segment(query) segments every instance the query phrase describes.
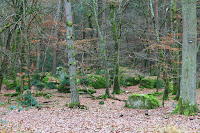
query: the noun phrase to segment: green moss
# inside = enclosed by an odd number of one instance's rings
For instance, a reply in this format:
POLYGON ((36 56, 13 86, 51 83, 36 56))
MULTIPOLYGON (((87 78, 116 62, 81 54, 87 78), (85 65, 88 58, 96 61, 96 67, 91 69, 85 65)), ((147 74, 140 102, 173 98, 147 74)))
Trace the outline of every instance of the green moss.
POLYGON ((161 79, 157 79, 159 80, 154 80, 154 88, 156 88, 160 89, 164 87, 163 82, 161 79))
POLYGON ((14 97, 20 95, 22 93, 17 92, 15 93, 5 93, 4 96, 9 96, 14 97))
POLYGON ((143 94, 134 94, 130 96, 129 95, 128 101, 127 99, 125 107, 133 108, 142 109, 153 109, 159 107, 161 104, 157 98, 151 95, 143 94))
POLYGON ((21 87, 20 85, 19 85, 15 87, 16 92, 22 92, 21 87))
POLYGON ((40 81, 41 79, 41 75, 39 74, 34 74, 33 76, 32 74, 32 79, 35 80, 36 80, 40 81))
POLYGON ((47 92, 41 93, 43 92, 36 92, 35 95, 35 97, 39 97, 42 96, 46 98, 47 99, 51 98, 53 95, 51 93, 47 92))
POLYGON ((58 92, 63 93, 70 93, 71 91, 70 92, 70 87, 68 86, 66 86, 62 84, 60 85, 59 85, 57 89, 58 89, 58 92))
POLYGON ((104 101, 99 101, 99 104, 103 105, 104 103, 104 101))
MULTIPOLYGON (((105 71, 101 69, 97 69, 96 72, 97 75, 100 75, 105 74, 105 71)), ((113 70, 110 70, 109 73, 110 74, 114 75, 113 72, 113 70)))
POLYGON ((149 89, 153 89, 154 88, 155 80, 150 78, 145 79, 144 77, 140 82, 140 86, 142 86, 149 89))
POLYGON ((100 76, 92 75, 94 76, 90 76, 90 78, 92 82, 89 84, 96 89, 105 88, 106 88, 106 81, 104 77, 100 76))
POLYGON ((80 103, 70 103, 69 106, 69 108, 74 108, 74 109, 80 106, 80 103))
POLYGON ((89 84, 93 81, 87 77, 83 77, 85 78, 81 78, 79 81, 79 84, 84 85, 91 85, 89 84))
POLYGON ((44 77, 42 80, 43 83, 47 84, 47 83, 49 79, 48 77, 44 77))
POLYGON ((68 20, 66 24, 68 27, 72 27, 72 23, 73 25, 72 21, 69 20, 69 22, 68 20))
POLYGON ((105 94, 100 96, 96 99, 107 99, 108 97, 109 96, 105 94))
POLYGON ((85 94, 91 93, 90 94, 96 93, 96 90, 94 89, 80 89, 77 91, 82 92, 85 94))
POLYGON ((125 85, 128 86, 134 86, 138 84, 139 84, 140 79, 133 77, 128 77, 125 81, 125 85))
POLYGON ((10 90, 14 89, 17 85, 17 81, 16 80, 12 80, 4 78, 3 81, 3 82, 6 86, 8 90, 10 90))
POLYGON ((46 88, 51 89, 57 89, 57 87, 55 83, 53 82, 47 82, 46 87, 46 88))
POLYGON ((40 90, 41 90, 46 86, 41 82, 37 82, 35 86, 40 90))
POLYGON ((178 103, 176 107, 173 111, 172 114, 182 114, 186 116, 192 115, 196 115, 194 114, 198 109, 197 104, 193 105, 191 105, 188 103, 183 103, 182 99, 180 96, 178 103))
POLYGON ((164 94, 164 92, 153 92, 155 93, 150 93, 147 95, 151 95, 157 97, 158 97, 164 94))

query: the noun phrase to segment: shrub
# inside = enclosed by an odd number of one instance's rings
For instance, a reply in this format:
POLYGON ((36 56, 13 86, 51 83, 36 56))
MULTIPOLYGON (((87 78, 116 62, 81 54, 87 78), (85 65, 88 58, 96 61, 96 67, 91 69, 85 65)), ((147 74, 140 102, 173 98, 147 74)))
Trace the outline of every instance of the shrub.
POLYGON ((101 76, 91 76, 90 78, 92 81, 90 85, 96 89, 105 88, 106 88, 106 80, 101 76))
POLYGON ((21 87, 20 85, 19 85, 15 87, 16 92, 22 92, 21 87))
POLYGON ((65 77, 63 81, 61 81, 61 85, 62 84, 66 86, 70 86, 70 81, 68 77, 65 77))
POLYGON ((34 98, 29 90, 27 90, 27 93, 22 95, 22 100, 19 102, 24 106, 39 106, 38 101, 37 103, 36 98, 34 98))
POLYGON ((150 78, 145 79, 144 77, 140 82, 140 88, 143 87, 150 89, 153 89, 154 87, 155 80, 150 78))
POLYGON ((45 86, 42 82, 38 82, 35 86, 40 90, 42 90, 45 86))
POLYGON ((92 81, 90 81, 92 80, 87 77, 84 78, 81 78, 79 82, 80 82, 81 85, 90 85, 92 81))
POLYGON ((96 75, 101 75, 105 73, 105 71, 101 69, 99 69, 96 71, 96 75))
POLYGON ((36 80, 31 83, 31 84, 35 86, 40 90, 41 90, 45 87, 44 83, 41 82, 37 80, 36 80))
POLYGON ((14 80, 4 79, 3 78, 3 82, 6 86, 8 90, 10 90, 14 89, 17 85, 17 81, 16 80, 12 81, 14 80))
POLYGON ((32 77, 33 80, 36 80, 40 81, 41 79, 41 78, 40 74, 34 74, 32 77))
POLYGON ((43 83, 47 84, 49 79, 49 78, 45 76, 42 80, 43 83))
POLYGON ((57 87, 55 83, 53 82, 47 82, 46 87, 49 89, 57 89, 57 87))
POLYGON ((35 97, 39 97, 44 95, 43 94, 42 92, 36 92, 35 97))
POLYGON ((62 84, 60 85, 59 85, 57 89, 58 89, 58 92, 65 93, 70 93, 71 91, 70 92, 70 87, 66 86, 62 84))
POLYGON ((61 83, 58 87, 58 92, 65 93, 70 93, 70 86, 69 88, 70 84, 69 78, 65 77, 63 81, 61 81, 61 83))
MULTIPOLYGON (((22 92, 21 85, 19 85, 15 87, 16 92, 22 92)), ((28 90, 28 86, 24 86, 24 90, 28 90)))
POLYGON ((34 80, 34 81, 30 83, 35 86, 36 86, 36 84, 40 81, 38 80, 34 80))
POLYGON ((158 89, 160 89, 165 86, 163 86, 163 81, 160 79, 156 80, 158 79, 153 80, 155 81, 154 84, 154 89, 155 87, 156 89, 158 84, 158 89))

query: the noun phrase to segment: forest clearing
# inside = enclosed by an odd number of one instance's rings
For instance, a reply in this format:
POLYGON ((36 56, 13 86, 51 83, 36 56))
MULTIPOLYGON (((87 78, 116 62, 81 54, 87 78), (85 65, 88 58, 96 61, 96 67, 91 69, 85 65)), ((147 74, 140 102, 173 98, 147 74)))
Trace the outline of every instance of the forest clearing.
POLYGON ((113 133, 158 132, 165 133, 188 132, 200 132, 200 27, 200 1, 196 0, 0 0, 0 132, 5 133, 16 133, 20 132, 29 133, 75 133, 87 132, 113 133))

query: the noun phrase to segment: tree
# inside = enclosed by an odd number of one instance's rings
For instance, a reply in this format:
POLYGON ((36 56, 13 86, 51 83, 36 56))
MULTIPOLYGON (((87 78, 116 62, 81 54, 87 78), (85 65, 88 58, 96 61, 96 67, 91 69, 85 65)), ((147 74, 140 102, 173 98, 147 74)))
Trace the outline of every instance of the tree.
POLYGON ((73 30, 72 25, 73 27, 72 16, 71 5, 71 1, 67 0, 64 1, 65 7, 66 23, 66 32, 67 48, 68 57, 69 73, 70 82, 71 98, 71 104, 75 106, 78 106, 80 104, 78 91, 76 87, 76 66, 75 53, 75 49, 73 39, 73 30))
POLYGON ((183 43, 182 48, 183 46, 182 57, 182 75, 180 89, 180 97, 177 105, 173 113, 177 113, 186 115, 187 116, 191 114, 194 115, 194 112, 198 110, 198 108, 196 102, 196 63, 197 65, 196 59, 197 51, 196 53, 197 47, 197 26, 196 7, 196 0, 182 0, 182 4, 183 24, 183 43))
POLYGON ((117 4, 116 3, 118 2, 110 2, 110 10, 111 8, 110 15, 111 23, 112 27, 112 31, 114 43, 114 51, 115 49, 114 53, 115 51, 114 60, 114 65, 113 63, 114 67, 113 65, 114 71, 114 79, 113 94, 120 94, 120 88, 119 73, 119 45, 120 41, 118 35, 117 28, 115 20, 115 9, 117 4))
POLYGON ((57 44, 59 40, 58 37, 58 29, 57 28, 58 22, 60 19, 60 14, 61 4, 61 0, 59 0, 57 9, 56 18, 55 31, 54 35, 55 33, 55 37, 56 41, 55 39, 54 49, 53 62, 53 71, 52 72, 55 77, 56 75, 56 66, 57 60, 56 62, 57 54, 57 44))
POLYGON ((96 0, 92 0, 93 6, 94 17, 98 33, 98 35, 100 42, 99 41, 100 45, 99 43, 100 47, 99 45, 103 58, 103 61, 105 74, 106 86, 106 93, 105 91, 106 96, 110 97, 108 96, 110 96, 109 91, 109 84, 108 69, 108 64, 107 60, 108 61, 106 53, 106 49, 104 41, 101 30, 100 29, 98 21, 98 8, 96 0))

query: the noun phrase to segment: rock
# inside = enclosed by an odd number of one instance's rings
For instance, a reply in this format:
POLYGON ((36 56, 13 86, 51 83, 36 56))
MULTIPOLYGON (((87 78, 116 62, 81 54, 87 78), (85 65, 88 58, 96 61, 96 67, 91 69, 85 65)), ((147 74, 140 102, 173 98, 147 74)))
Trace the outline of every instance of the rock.
POLYGON ((130 96, 129 97, 126 101, 125 107, 139 109, 154 109, 160 106, 161 104, 157 98, 151 95, 143 94, 134 94, 130 96))

